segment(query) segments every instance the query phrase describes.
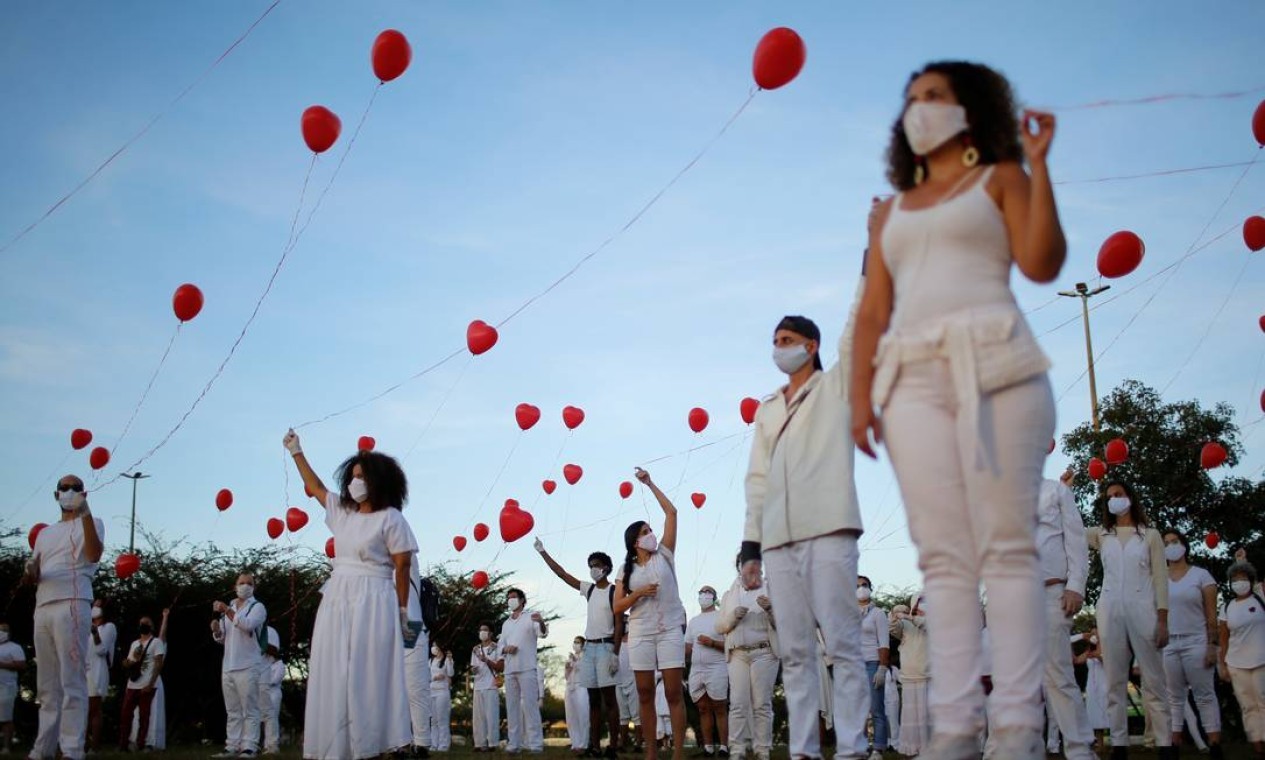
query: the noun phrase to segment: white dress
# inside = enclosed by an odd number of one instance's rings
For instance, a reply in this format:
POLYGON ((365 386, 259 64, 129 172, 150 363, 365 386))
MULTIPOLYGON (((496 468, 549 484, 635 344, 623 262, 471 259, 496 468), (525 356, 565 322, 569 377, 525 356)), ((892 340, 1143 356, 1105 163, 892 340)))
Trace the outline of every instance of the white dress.
MULTIPOLYGON (((153 749, 162 750, 166 748, 165 739, 166 718, 165 713, 165 691, 161 674, 157 681, 150 714, 150 720, 146 744, 153 749)), ((137 733, 139 729, 139 709, 134 715, 130 732, 130 740, 133 744, 137 744, 137 733)), ((164 657, 164 663, 169 656, 169 648, 167 648, 164 657)))
POLYGON ((337 493, 330 493, 326 505, 326 523, 333 533, 338 549, 331 576, 324 586, 313 631, 305 713, 303 756, 310 760, 363 760, 410 744, 412 735, 404 669, 404 650, 391 554, 416 552, 418 543, 401 512, 392 507, 365 514, 342 507, 337 493))
POLYGON ((1090 726, 1092 730, 1107 730, 1110 726, 1106 708, 1107 698, 1107 689, 1106 678, 1101 659, 1097 658, 1091 658, 1086 661, 1088 671, 1085 697, 1090 726))

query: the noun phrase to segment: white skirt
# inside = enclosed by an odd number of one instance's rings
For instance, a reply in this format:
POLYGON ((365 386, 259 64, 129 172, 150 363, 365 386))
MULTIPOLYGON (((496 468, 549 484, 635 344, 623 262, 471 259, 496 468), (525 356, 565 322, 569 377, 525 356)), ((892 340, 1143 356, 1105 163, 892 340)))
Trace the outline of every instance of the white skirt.
POLYGON ((336 574, 325 584, 313 631, 305 713, 303 757, 312 760, 364 760, 410 744, 412 735, 404 667, 404 652, 395 587, 391 577, 345 576, 336 574))

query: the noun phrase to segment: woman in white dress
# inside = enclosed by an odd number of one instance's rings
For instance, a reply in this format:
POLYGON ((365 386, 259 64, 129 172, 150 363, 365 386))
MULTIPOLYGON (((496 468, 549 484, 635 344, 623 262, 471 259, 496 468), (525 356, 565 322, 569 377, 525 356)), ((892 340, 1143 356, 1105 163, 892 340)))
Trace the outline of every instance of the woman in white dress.
POLYGON ((407 499, 407 479, 395 459, 373 451, 361 451, 344 462, 338 470, 339 490, 328 491, 303 454, 298 436, 291 429, 283 439, 309 492, 325 507, 325 519, 338 548, 331 576, 324 586, 313 631, 305 712, 303 755, 307 760, 363 760, 410 744, 412 735, 404 669, 403 637, 407 629, 411 555, 417 551, 417 542, 400 510, 407 499))
MULTIPOLYGON (((166 735, 165 694, 161 673, 157 680, 154 697, 151 708, 146 746, 154 750, 164 750, 166 746, 165 739, 166 735)), ((162 616, 158 634, 159 638, 166 648, 167 642, 168 620, 170 612, 170 608, 165 608, 162 612, 162 616)), ((137 733, 139 729, 139 713, 133 719, 130 737, 131 744, 137 747, 137 733)), ((169 662, 170 652, 167 648, 167 654, 164 660, 164 665, 169 662)))
POLYGON ((565 700, 564 704, 567 729, 572 754, 579 756, 587 753, 589 741, 589 704, 588 691, 580 686, 580 667, 585 641, 584 636, 578 636, 573 640, 572 649, 565 663, 565 700))
POLYGON ((452 679, 454 675, 454 665, 451 652, 444 651, 438 643, 431 642, 431 658, 429 662, 431 678, 430 688, 432 709, 431 714, 431 748, 440 752, 447 752, 451 745, 451 710, 452 706, 451 693, 452 679))
POLYGON ((900 681, 903 689, 901 708, 899 719, 900 752, 908 756, 917 755, 928 747, 931 736, 931 724, 928 698, 929 666, 927 657, 928 635, 926 624, 926 604, 920 593, 912 598, 912 606, 908 612, 901 610, 902 604, 895 608, 889 622, 891 638, 898 640, 901 665, 900 681))
POLYGON ((1093 629, 1084 639, 1088 645, 1084 651, 1073 658, 1074 664, 1084 664, 1087 668, 1087 679, 1085 693, 1085 701, 1090 727, 1095 735, 1095 751, 1099 751, 1103 744, 1103 738, 1110 725, 1107 714, 1107 687, 1097 629, 1093 629))

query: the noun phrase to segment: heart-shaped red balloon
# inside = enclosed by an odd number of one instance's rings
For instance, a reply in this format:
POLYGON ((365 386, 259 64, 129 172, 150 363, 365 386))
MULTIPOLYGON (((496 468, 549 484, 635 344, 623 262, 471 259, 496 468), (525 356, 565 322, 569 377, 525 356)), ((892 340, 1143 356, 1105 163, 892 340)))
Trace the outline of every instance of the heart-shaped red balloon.
POLYGON ((521 430, 526 431, 534 427, 541 417, 541 412, 539 408, 533 405, 525 403, 521 403, 516 407, 515 414, 515 418, 517 423, 521 430))
POLYGON ((703 493, 696 492, 691 495, 691 501, 698 510, 705 504, 707 496, 703 493))
POLYGON ((284 532, 285 526, 284 522, 278 518, 270 518, 267 522, 266 527, 267 533, 271 539, 277 539, 284 532))
POLYGON ((333 559, 336 555, 335 539, 332 537, 326 541, 324 550, 327 557, 333 559))
POLYGON ((1265 390, 1263 390, 1261 394, 1260 403, 1261 409, 1264 414, 1265 412, 1265 390))
POLYGON ((1212 531, 1206 536, 1205 543, 1209 549, 1216 549, 1220 542, 1220 538, 1218 532, 1212 531))
POLYGON ((515 500, 509 500, 500 512, 499 523, 502 538, 507 544, 518 540, 528 534, 534 526, 534 519, 531 514, 521 509, 515 500))
POLYGON ((1220 444, 1216 442, 1209 442, 1202 447, 1200 458, 1201 466, 1205 469, 1212 469, 1220 466, 1225 463, 1228 457, 1226 449, 1220 444))
POLYGON ((585 412, 581 409, 574 406, 566 406, 562 412, 562 416, 565 426, 569 429, 573 430, 582 424, 585 418, 585 412))
POLYGON ((1047 456, 1051 454, 1055 451, 1056 447, 1056 442, 1054 438, 1051 438, 1047 448, 1047 456))
POLYGON ((110 454, 109 450, 103 447, 96 447, 91 451, 89 461, 90 465, 93 470, 99 470, 105 467, 110 462, 110 454))
POLYGON ((135 574, 140 568, 141 564, 140 557, 133 553, 122 553, 116 558, 115 565, 116 574, 120 580, 125 580, 135 574))
POLYGON ((195 318, 200 312, 204 304, 204 296, 198 287, 192 284, 187 283, 178 287, 173 296, 173 310, 178 319, 182 322, 186 322, 195 318))
POLYGON ((709 416, 705 409, 697 407, 690 410, 687 420, 690 428, 694 433, 700 433, 708 427, 709 420, 709 416))
POLYGON ((557 489, 557 484, 554 480, 547 479, 542 482, 542 488, 546 495, 550 495, 557 489))
POLYGON ((37 539, 42 530, 47 527, 46 523, 41 522, 35 524, 30 530, 28 534, 28 543, 31 549, 34 550, 37 539))
POLYGON ((1098 270, 1103 277, 1112 278, 1122 277, 1134 271, 1141 264, 1145 251, 1145 246, 1141 238, 1131 231, 1119 231, 1108 237, 1101 246, 1097 261, 1098 270))
POLYGON ((476 542, 482 542, 489 536, 490 530, 486 524, 482 523, 479 523, 474 526, 473 533, 476 542))
POLYGON ((487 573, 483 571, 475 571, 471 578, 471 586, 477 590, 483 590, 489 583, 489 577, 487 573))
POLYGON ((1096 481, 1101 479, 1107 474, 1107 466, 1105 462, 1095 457, 1090 459, 1087 466, 1088 473, 1091 479, 1096 481))
POLYGON ((1258 322, 1259 326, 1263 333, 1265 331, 1265 315, 1260 315, 1258 322))
POLYGON ((316 153, 322 153, 329 149, 337 140, 341 131, 341 119, 327 108, 315 104, 304 111, 301 118, 301 129, 304 141, 309 149, 316 153))
POLYGON ((77 450, 81 450, 90 444, 93 437, 91 431, 84 429, 74 429, 71 434, 71 444, 73 449, 77 450))
POLYGON ((563 469, 564 478, 568 484, 573 485, 579 482, 583 475, 583 471, 580 466, 573 464, 566 464, 563 469))
POLYGON ((634 489, 632 483, 628 481, 620 482, 619 489, 619 495, 624 499, 628 499, 632 494, 634 489))
POLYGON ((498 331, 493 327, 480 320, 474 320, 469 325, 467 331, 467 345, 470 352, 474 355, 479 355, 488 351, 497 343, 499 336, 498 331))
POLYGON ((1242 230, 1243 238, 1246 245, 1252 252, 1257 252, 1265 248, 1265 217, 1257 216, 1252 216, 1245 220, 1242 230))
POLYGON ((753 76, 757 85, 762 89, 769 90, 776 89, 787 84, 798 76, 806 60, 806 50, 803 40, 794 30, 784 27, 780 27, 771 30, 762 37, 758 44, 753 57, 753 76))
POLYGON ((1265 147, 1265 99, 1257 107, 1254 112, 1251 123, 1253 135, 1261 147, 1265 147))
POLYGON ((467 545, 467 539, 463 536, 455 536, 453 539, 453 545, 456 551, 460 552, 464 550, 467 545))
POLYGON ((1123 463, 1128 459, 1129 453, 1129 448, 1125 440, 1118 438, 1108 442, 1105 448, 1105 456, 1106 462, 1110 465, 1115 465, 1123 463))
POLYGON ((753 424, 760 403, 756 398, 746 397, 740 403, 740 415, 745 424, 753 424))
POLYGON ((233 495, 230 489, 221 489, 217 494, 215 500, 216 507, 220 511, 224 511, 231 507, 233 503, 233 495))
POLYGON ((361 436, 358 440, 358 451, 373 451, 376 446, 376 439, 370 436, 361 436))
POLYGON ((411 61, 411 48, 404 34, 394 29, 389 29, 380 33, 376 38, 371 50, 371 60, 374 73, 382 82, 387 82, 399 77, 408 67, 411 61))
POLYGON ((307 525, 309 518, 306 512, 297 507, 290 507, 286 513, 286 525, 290 532, 297 532, 307 525))

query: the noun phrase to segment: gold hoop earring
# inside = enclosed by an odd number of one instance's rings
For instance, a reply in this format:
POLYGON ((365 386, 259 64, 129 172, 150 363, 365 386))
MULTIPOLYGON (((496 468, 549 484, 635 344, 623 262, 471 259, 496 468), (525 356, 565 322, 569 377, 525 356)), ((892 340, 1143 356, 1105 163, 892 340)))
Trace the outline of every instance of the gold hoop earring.
POLYGON ((926 172, 923 159, 917 159, 914 174, 914 179, 915 185, 920 185, 926 180, 926 172))
POLYGON ((962 155, 962 162, 965 167, 970 168, 975 167, 978 163, 980 159, 979 151, 973 146, 968 145, 962 155))

